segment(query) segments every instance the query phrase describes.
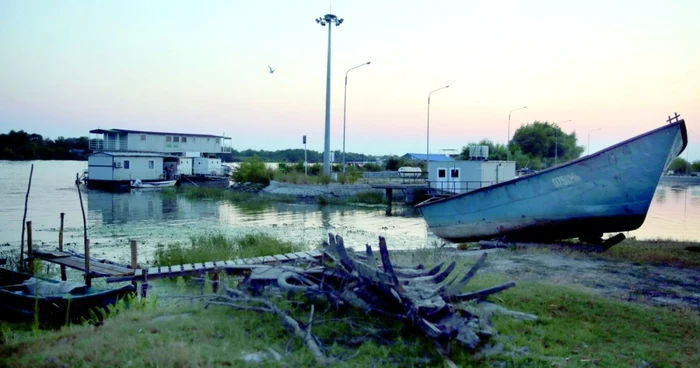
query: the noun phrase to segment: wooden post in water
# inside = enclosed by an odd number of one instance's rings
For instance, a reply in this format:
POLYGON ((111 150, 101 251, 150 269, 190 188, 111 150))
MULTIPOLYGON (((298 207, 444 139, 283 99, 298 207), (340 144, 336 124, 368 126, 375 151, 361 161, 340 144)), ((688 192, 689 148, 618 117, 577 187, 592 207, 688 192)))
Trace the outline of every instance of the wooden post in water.
POLYGON ((89 239, 85 239, 85 247, 84 251, 85 259, 85 282, 88 287, 91 286, 90 265, 89 243, 90 243, 89 239))
MULTIPOLYGON (((135 274, 135 270, 138 268, 137 257, 137 244, 136 240, 130 240, 131 258, 131 267, 135 274)), ((132 284, 135 288, 137 285, 136 279, 132 279, 132 284)))
POLYGON ((392 210, 393 190, 392 188, 386 188, 386 192, 388 203, 386 210, 386 215, 389 216, 391 215, 392 210))
POLYGON ((33 252, 32 235, 32 224, 31 220, 26 222, 27 242, 27 252, 28 256, 27 257, 28 265, 27 265, 29 273, 32 274, 34 273, 33 257, 32 256, 33 252))
POLYGON ((136 240, 130 240, 131 260, 131 267, 134 271, 138 268, 137 259, 137 244, 136 240))
POLYGON ((85 281, 87 286, 91 286, 90 270, 89 241, 87 234, 87 229, 86 218, 83 204, 82 197, 79 185, 79 177, 76 172, 76 187, 77 187, 83 220, 84 230, 84 244, 85 266, 85 281))
MULTIPOLYGON (((58 246, 58 250, 62 252, 63 250, 63 239, 64 223, 64 219, 65 213, 60 213, 60 224, 59 233, 58 246)), ((60 266, 61 280, 66 281, 67 279, 65 264, 60 266)))
POLYGON ((24 264, 24 243, 25 229, 25 225, 27 210, 28 199, 30 190, 33 173, 33 163, 31 166, 28 186, 27 191, 25 196, 25 200, 24 213, 22 223, 23 229, 22 227, 21 238, 20 260, 19 265, 20 271, 24 269, 25 265, 24 264))

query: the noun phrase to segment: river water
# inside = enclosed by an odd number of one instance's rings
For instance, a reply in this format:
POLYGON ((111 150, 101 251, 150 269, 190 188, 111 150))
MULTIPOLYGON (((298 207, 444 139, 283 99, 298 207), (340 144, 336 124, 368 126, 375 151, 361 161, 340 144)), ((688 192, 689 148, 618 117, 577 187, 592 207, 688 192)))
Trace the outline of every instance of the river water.
MULTIPOLYGON (((117 194, 80 188, 91 245, 91 255, 115 259, 126 262, 129 256, 129 239, 137 239, 139 244, 139 259, 149 258, 158 244, 187 243, 192 236, 220 233, 229 236, 260 232, 264 232, 314 248, 331 232, 341 234, 349 246, 360 248, 367 244, 376 245, 378 236, 385 236, 390 248, 418 248, 443 243, 429 231, 422 217, 410 207, 395 207, 393 216, 386 216, 383 206, 358 206, 273 203, 268 205, 242 206, 223 201, 201 200, 162 196, 156 190, 117 194)), ((33 244, 48 249, 56 249, 61 212, 65 213, 65 246, 82 252, 83 220, 78 190, 74 183, 76 173, 81 173, 88 163, 79 161, 44 161, 20 162, 0 161, 0 254, 18 253, 20 242, 25 199, 31 163, 35 165, 27 209, 27 221, 32 221, 33 244)), ((657 189, 645 223, 640 229, 627 234, 641 239, 660 238, 700 241, 700 184, 676 183, 663 180, 657 189)))

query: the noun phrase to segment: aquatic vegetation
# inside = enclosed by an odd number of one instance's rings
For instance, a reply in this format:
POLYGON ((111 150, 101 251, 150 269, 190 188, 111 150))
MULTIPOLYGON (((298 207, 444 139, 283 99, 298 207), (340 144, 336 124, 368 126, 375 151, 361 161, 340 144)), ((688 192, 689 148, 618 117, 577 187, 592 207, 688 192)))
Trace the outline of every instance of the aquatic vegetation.
POLYGON ((160 266, 234 259, 239 258, 248 258, 303 251, 305 246, 288 241, 282 240, 264 233, 253 233, 231 238, 221 234, 194 236, 190 238, 190 244, 175 243, 166 245, 159 244, 154 254, 154 264, 160 266))

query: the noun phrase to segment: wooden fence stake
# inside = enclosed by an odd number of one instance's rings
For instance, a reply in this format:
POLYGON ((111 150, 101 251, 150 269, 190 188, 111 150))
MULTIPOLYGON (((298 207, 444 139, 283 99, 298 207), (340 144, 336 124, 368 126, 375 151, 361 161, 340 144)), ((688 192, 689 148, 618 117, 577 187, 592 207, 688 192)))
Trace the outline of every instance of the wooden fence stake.
POLYGON ((91 286, 90 265, 90 258, 89 247, 90 241, 89 239, 85 239, 85 247, 84 251, 85 259, 85 282, 88 287, 91 286))
POLYGON ((32 224, 31 220, 26 222, 27 242, 27 252, 28 256, 27 259, 28 263, 27 268, 30 274, 34 274, 33 254, 32 233, 32 224))
MULTIPOLYGON (((64 219, 65 213, 60 213, 60 226, 59 233, 58 246, 58 250, 62 252, 63 250, 63 239, 64 223, 64 219)), ((61 280, 65 281, 67 280, 66 269, 65 265, 60 265, 61 280)))
MULTIPOLYGON (((136 269, 138 268, 137 257, 137 244, 136 240, 130 240, 131 258, 131 267, 135 274, 136 269)), ((137 285, 137 281, 134 279, 132 279, 132 284, 135 288, 137 285)))
POLYGON ((131 258, 131 267, 134 271, 138 268, 137 259, 137 244, 136 240, 130 240, 131 258))
POLYGON ((21 239, 20 260, 19 265, 20 271, 24 269, 25 265, 24 264, 24 243, 25 229, 25 225, 27 210, 28 199, 30 190, 33 173, 33 163, 31 166, 28 186, 27 191, 25 196, 25 200, 24 213, 22 222, 23 230, 22 228, 21 239))
POLYGON ((147 281, 148 277, 148 269, 143 269, 142 276, 141 293, 141 297, 144 298, 147 296, 147 290, 149 285, 147 281))

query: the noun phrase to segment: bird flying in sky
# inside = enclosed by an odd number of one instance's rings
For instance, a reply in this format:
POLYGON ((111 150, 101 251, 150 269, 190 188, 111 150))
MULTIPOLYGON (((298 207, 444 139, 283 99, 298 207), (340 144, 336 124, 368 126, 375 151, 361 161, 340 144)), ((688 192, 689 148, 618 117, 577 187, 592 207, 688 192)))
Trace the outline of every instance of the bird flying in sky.
POLYGON ((272 69, 268 64, 269 72, 269 74, 273 74, 275 71, 276 70, 272 69))

